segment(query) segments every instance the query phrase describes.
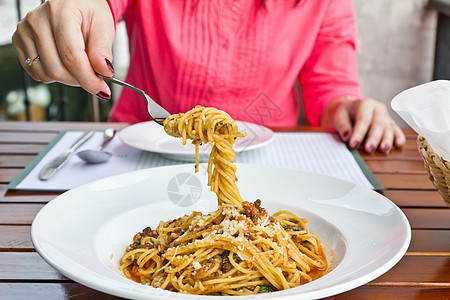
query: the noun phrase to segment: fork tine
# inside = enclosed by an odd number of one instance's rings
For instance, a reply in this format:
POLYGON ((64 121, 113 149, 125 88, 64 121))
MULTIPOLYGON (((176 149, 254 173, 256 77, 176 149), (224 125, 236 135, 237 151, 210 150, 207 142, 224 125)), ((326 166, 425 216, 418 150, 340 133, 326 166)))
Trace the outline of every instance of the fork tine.
POLYGON ((161 125, 163 125, 166 118, 170 116, 170 113, 169 113, 163 108, 159 105, 149 96, 143 92, 143 95, 147 102, 147 109, 150 116, 156 122, 161 125))

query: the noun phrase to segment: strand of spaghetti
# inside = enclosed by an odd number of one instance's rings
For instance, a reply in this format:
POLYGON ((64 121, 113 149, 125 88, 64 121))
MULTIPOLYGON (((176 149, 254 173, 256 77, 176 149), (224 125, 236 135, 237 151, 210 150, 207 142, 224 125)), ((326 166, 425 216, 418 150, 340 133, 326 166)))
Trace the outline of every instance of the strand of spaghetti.
POLYGON ((132 260, 134 260, 134 255, 136 255, 138 253, 142 252, 142 253, 147 251, 147 249, 136 249, 136 250, 129 252, 124 255, 121 260, 123 261, 121 262, 124 262, 131 257, 133 257, 132 260))
POLYGON ((230 251, 228 257, 228 259, 232 266, 242 273, 247 274, 252 272, 252 270, 250 270, 246 269, 239 264, 235 262, 234 257, 234 253, 230 251))
POLYGON ((225 283, 238 280, 244 280, 249 278, 249 274, 244 275, 235 277, 227 278, 218 279, 214 279, 203 282, 204 285, 208 285, 220 283, 225 283))
POLYGON ((160 252, 156 249, 151 249, 141 254, 137 261, 136 261, 138 265, 143 265, 154 256, 160 252))

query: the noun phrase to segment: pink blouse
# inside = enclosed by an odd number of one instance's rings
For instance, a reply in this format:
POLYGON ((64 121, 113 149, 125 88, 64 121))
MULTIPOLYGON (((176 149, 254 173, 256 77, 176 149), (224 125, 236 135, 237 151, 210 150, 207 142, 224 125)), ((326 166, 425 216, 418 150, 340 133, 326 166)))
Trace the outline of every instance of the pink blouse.
MULTIPOLYGON (((354 9, 352 0, 300 0, 297 5, 297 0, 266 0, 262 8, 259 0, 108 0, 116 23, 122 16, 127 25, 131 61, 126 81, 144 90, 157 102, 171 113, 186 112, 197 105, 210 106, 226 111, 235 119, 272 126, 291 126, 296 124, 299 110, 297 90, 295 84, 297 79, 301 87, 306 118, 312 126, 319 126, 322 110, 330 101, 341 96, 348 95, 362 98, 358 81, 355 42, 357 32, 354 9)), ((145 102, 136 93, 124 88, 110 115, 109 121, 134 123, 149 120, 145 102)))

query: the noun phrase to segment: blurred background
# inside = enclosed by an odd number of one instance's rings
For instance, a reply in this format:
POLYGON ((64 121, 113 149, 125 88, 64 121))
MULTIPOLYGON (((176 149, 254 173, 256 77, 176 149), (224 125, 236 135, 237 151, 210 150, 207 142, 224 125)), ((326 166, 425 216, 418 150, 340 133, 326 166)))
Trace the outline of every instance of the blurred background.
MULTIPOLYGON (((361 89, 366 96, 385 102, 390 109, 390 100, 399 92, 413 86, 438 78, 445 78, 449 62, 445 37, 450 34, 446 26, 447 13, 450 16, 450 0, 354 0, 359 33, 357 43, 361 89)), ((19 5, 21 18, 40 4, 40 0, 0 0, 0 120, 65 121, 105 121, 110 109, 110 104, 101 102, 79 88, 67 87, 56 83, 47 85, 37 83, 24 74, 11 43, 11 36, 15 29, 19 18, 19 5), (28 86, 27 93, 24 92, 24 86, 28 86), (27 101, 29 110, 25 110, 27 101), (24 100, 26 94, 28 101, 24 100)), ((127 71, 128 61, 127 37, 124 24, 118 24, 117 35, 113 50, 116 76, 123 79, 127 71)), ((391 111, 392 115, 400 125, 407 126, 396 114, 391 111)), ((118 97, 119 87, 113 86, 113 99, 118 97)))

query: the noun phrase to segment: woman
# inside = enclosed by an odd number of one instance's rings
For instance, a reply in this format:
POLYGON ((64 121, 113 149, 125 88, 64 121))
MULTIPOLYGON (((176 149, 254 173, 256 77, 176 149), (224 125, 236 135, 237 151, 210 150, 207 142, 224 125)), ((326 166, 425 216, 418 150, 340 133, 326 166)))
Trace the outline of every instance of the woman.
MULTIPOLYGON (((163 0, 159 1, 139 0, 52 0, 31 11, 19 24, 13 36, 13 42, 23 66, 35 80, 47 83, 56 81, 81 87, 103 99, 110 99, 110 88, 95 73, 111 77, 114 73, 111 50, 117 21, 122 18, 126 21, 130 45, 130 66, 126 81, 141 88, 171 113, 184 112, 198 105, 213 106, 226 111, 235 119, 254 122, 270 126, 292 126, 296 124, 299 111, 295 86, 297 79, 301 87, 306 118, 312 126, 334 127, 344 141, 352 148, 356 148, 364 141, 364 151, 371 153, 377 149, 388 154, 393 146, 402 147, 405 141, 403 133, 390 116, 385 105, 372 99, 364 98, 359 89, 355 47, 356 29, 353 0, 325 0, 319 1, 297 0, 216 0, 163 0)), ((110 121, 123 121, 133 123, 148 120, 145 102, 131 91, 124 89, 110 116, 110 121)))

